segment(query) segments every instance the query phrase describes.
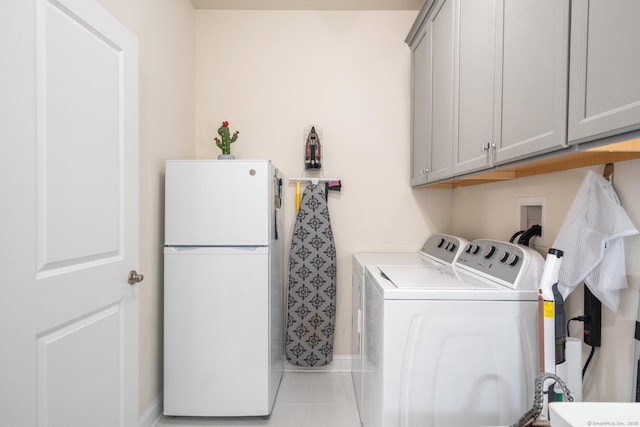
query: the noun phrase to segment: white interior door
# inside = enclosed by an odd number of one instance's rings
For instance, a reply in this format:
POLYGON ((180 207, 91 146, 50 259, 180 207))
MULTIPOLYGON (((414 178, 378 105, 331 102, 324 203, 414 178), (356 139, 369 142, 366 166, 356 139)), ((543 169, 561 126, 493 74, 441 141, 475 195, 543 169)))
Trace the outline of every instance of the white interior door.
POLYGON ((127 284, 127 273, 138 266, 137 200, 137 40, 92 0, 10 0, 0 3, 0 56, 3 70, 0 85, 0 186, 2 198, 0 217, 0 412, 3 425, 37 427, 136 426, 138 407, 138 347, 137 287, 127 284))

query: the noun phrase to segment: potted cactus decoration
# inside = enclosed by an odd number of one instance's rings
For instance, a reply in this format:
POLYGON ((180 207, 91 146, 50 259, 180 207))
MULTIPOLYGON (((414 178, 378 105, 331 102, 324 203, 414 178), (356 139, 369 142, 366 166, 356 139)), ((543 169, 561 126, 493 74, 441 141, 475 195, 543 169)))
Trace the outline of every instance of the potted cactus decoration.
POLYGON ((218 129, 218 134, 221 138, 215 137, 214 140, 217 146, 222 150, 222 154, 218 156, 218 159, 233 159, 236 157, 230 154, 230 145, 237 140, 239 132, 236 130, 233 135, 230 134, 228 121, 223 121, 221 126, 218 129))

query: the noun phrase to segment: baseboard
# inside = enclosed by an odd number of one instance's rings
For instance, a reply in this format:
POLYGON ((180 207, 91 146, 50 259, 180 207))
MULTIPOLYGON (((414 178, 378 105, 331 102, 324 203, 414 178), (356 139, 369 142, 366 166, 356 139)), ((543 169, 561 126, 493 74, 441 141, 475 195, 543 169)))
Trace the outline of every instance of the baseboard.
POLYGON ((316 367, 299 367, 291 364, 285 361, 284 371, 287 372, 351 372, 352 363, 354 356, 345 355, 347 356, 334 356, 333 360, 330 364, 326 366, 316 367))
POLYGON ((139 417, 138 422, 138 427, 152 427, 156 425, 160 418, 162 414, 162 393, 156 397, 156 398, 147 409, 143 415, 139 417))

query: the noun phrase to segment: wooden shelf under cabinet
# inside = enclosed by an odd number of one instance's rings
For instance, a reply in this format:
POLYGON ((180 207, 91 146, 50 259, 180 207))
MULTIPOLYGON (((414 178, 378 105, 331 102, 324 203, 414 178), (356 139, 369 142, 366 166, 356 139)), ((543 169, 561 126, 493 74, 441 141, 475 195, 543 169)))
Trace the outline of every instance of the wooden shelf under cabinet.
POLYGON ((640 138, 588 149, 583 151, 557 154, 544 158, 496 168, 491 170, 466 176, 453 178, 449 180, 426 185, 420 188, 451 188, 505 181, 523 177, 567 170, 602 164, 611 163, 640 158, 640 138))

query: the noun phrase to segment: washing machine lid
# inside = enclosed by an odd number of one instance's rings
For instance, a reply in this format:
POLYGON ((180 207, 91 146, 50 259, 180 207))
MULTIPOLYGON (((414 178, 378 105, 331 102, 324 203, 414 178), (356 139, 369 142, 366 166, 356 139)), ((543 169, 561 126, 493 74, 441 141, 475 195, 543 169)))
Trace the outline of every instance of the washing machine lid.
POLYGON ((379 276, 379 285, 385 299, 456 300, 474 300, 537 301, 537 292, 526 290, 514 290, 488 279, 472 273, 449 266, 388 266, 376 266, 379 276), (387 284, 380 283, 380 279, 387 284))

